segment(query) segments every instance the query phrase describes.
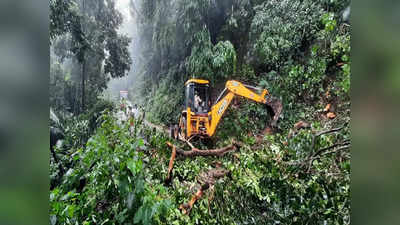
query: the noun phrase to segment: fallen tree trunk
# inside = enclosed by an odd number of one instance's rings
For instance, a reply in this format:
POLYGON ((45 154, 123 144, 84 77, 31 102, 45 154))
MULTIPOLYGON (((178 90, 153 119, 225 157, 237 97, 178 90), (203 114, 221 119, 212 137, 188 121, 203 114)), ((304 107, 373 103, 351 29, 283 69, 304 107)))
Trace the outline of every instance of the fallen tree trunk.
POLYGON ((188 215, 193 207, 194 203, 202 197, 205 191, 215 184, 216 180, 223 177, 231 172, 225 169, 213 169, 199 175, 198 181, 201 185, 199 190, 193 195, 191 199, 188 203, 184 203, 179 206, 179 209, 181 209, 183 213, 183 214, 188 215))
POLYGON ((192 150, 188 151, 183 150, 181 149, 169 142, 165 143, 172 148, 171 158, 170 158, 168 170, 166 179, 165 180, 165 185, 169 185, 172 180, 172 173, 174 161, 177 153, 185 157, 207 156, 222 156, 228 152, 233 151, 234 151, 242 144, 239 142, 234 141, 234 143, 228 146, 221 148, 218 149, 200 150, 196 148, 192 147, 192 150))
POLYGON ((167 145, 173 148, 175 148, 177 153, 183 156, 187 157, 206 156, 222 156, 226 153, 230 151, 235 151, 239 145, 236 142, 228 146, 221 148, 217 149, 201 150, 200 150, 196 148, 192 148, 192 150, 188 151, 183 150, 176 147, 176 146, 169 142, 167 142, 167 145))

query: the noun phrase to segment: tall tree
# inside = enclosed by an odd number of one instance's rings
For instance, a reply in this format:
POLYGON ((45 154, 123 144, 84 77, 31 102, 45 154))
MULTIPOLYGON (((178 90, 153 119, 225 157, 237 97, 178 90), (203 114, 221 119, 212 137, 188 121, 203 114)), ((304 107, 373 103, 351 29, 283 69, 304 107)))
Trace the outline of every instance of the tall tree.
POLYGON ((80 90, 81 112, 83 112, 87 106, 95 103, 97 97, 106 87, 109 77, 124 77, 130 69, 132 61, 128 51, 130 40, 127 36, 118 33, 118 29, 122 23, 122 16, 120 12, 115 9, 115 0, 106 0, 102 1, 92 0, 50 0, 50 33, 52 44, 63 39, 67 42, 59 56, 68 57, 73 57, 81 67, 80 84, 80 90))

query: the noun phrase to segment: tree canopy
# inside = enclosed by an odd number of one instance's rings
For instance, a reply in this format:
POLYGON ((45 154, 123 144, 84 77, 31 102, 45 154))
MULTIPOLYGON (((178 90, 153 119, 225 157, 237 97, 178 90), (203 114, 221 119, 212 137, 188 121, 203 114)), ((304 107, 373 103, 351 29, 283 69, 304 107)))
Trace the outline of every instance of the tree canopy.
MULTIPOLYGON (((110 0, 103 1, 89 0, 50 0, 50 24, 51 50, 55 52, 52 58, 51 69, 58 66, 59 73, 51 74, 51 81, 60 87, 53 90, 50 95, 56 94, 60 90, 70 91, 75 92, 66 94, 64 96, 74 95, 74 101, 82 100, 79 103, 83 108, 86 103, 90 106, 95 104, 98 97, 107 86, 108 79, 113 78, 126 76, 132 63, 132 60, 128 50, 130 41, 130 38, 119 33, 118 30, 122 23, 122 16, 120 12, 116 10, 114 1, 110 0), (66 62, 72 64, 72 68, 80 66, 80 70, 71 70, 71 67, 66 66, 66 62), (72 81, 69 74, 74 73, 72 81), (85 102, 85 96, 87 96, 87 102, 85 102), (64 61, 68 58, 68 62, 64 61)), ((57 100, 70 107, 74 113, 80 112, 76 102, 72 103, 65 98, 57 100)), ((55 108, 59 107, 56 102, 51 102, 55 108)))

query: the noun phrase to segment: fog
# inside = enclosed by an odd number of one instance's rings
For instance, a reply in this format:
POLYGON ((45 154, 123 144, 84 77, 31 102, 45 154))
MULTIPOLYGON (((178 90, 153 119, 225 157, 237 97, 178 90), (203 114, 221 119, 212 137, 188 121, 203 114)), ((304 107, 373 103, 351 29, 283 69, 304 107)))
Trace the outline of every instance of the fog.
POLYGON ((119 90, 128 90, 131 97, 133 85, 137 82, 137 75, 139 67, 138 53, 140 45, 138 32, 137 25, 137 18, 134 10, 131 6, 132 2, 137 8, 138 0, 116 0, 116 7, 118 11, 120 11, 123 16, 123 23, 119 29, 119 33, 126 35, 132 39, 130 43, 129 50, 132 59, 132 63, 131 68, 126 77, 118 78, 111 78, 108 84, 108 87, 105 92, 105 97, 114 100, 119 98, 119 90))

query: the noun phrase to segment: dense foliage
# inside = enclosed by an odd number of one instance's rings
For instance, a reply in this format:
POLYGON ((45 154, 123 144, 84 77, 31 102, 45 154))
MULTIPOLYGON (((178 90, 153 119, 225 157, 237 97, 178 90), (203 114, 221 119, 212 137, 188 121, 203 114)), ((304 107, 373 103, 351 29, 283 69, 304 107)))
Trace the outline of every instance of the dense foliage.
MULTIPOLYGON (((313 146, 313 133, 309 130, 300 131, 295 137, 289 138, 284 135, 265 136, 259 141, 255 137, 244 135, 242 139, 244 144, 239 151, 217 158, 213 157, 181 158, 176 161, 172 186, 164 186, 163 181, 166 175, 170 150, 165 143, 168 139, 163 135, 149 130, 136 120, 135 127, 130 129, 129 122, 119 124, 111 112, 104 111, 101 126, 83 147, 74 147, 67 149, 59 148, 55 149, 62 158, 62 163, 70 168, 50 193, 50 220, 54 224, 229 224, 300 223, 314 223, 318 221, 328 224, 349 224, 349 178, 350 172, 348 152, 326 152, 310 164, 307 160, 311 151, 345 141, 349 138, 348 127, 341 133, 326 135, 316 139, 313 146), (231 176, 218 181, 213 188, 194 207, 190 216, 184 216, 178 208, 179 204, 188 201, 192 193, 196 191, 197 176, 212 165, 216 161, 221 161, 223 166, 231 171, 231 176)), ((52 179, 57 179, 57 168, 52 160, 50 175, 52 179)), ((324 130, 320 123, 315 122, 312 126, 315 131, 324 130)), ((226 145, 229 140, 218 144, 226 145)))
POLYGON ((183 84, 189 78, 199 78, 210 79, 216 96, 227 79, 237 79, 246 83, 267 87, 273 95, 281 98, 287 108, 292 109, 297 104, 305 104, 312 105, 321 100, 321 95, 329 91, 333 98, 339 97, 343 101, 349 100, 350 64, 350 32, 349 25, 342 16, 344 9, 349 5, 349 1, 338 0, 334 1, 297 1, 238 1, 234 0, 218 1, 190 1, 180 0, 167 3, 163 1, 132 1, 139 22, 138 26, 141 48, 137 53, 141 55, 137 74, 142 82, 133 83, 131 91, 137 96, 145 96, 134 101, 148 106, 150 120, 158 122, 169 123, 176 122, 179 112, 164 114, 171 107, 180 109, 183 104, 183 90, 183 84), (163 101, 151 101, 163 97, 163 101))
POLYGON ((277 0, 275 1, 267 1, 255 7, 255 15, 251 22, 250 33, 250 38, 252 46, 251 55, 254 55, 254 63, 277 70, 287 61, 301 53, 301 48, 307 48, 309 43, 312 41, 315 34, 317 32, 322 13, 322 9, 320 5, 314 1, 292 1, 288 0, 282 1, 277 0))
POLYGON ((51 53, 50 68, 50 105, 57 110, 67 110, 76 114, 83 112, 92 107, 98 101, 98 97, 106 88, 110 77, 124 77, 130 69, 132 61, 128 51, 130 38, 117 32, 122 22, 122 16, 120 12, 116 10, 114 1, 110 0, 103 1, 91 0, 50 0, 50 32, 51 44, 50 49, 51 53))
MULTIPOLYGON (((350 53, 350 23, 342 15, 350 0, 268 0, 225 0, 219 1, 197 0, 176 0, 172 1, 146 0, 130 1, 131 13, 136 20, 139 37, 135 58, 138 68, 130 72, 137 78, 129 87, 132 102, 142 104, 146 113, 146 120, 165 125, 176 123, 183 103, 183 84, 189 78, 209 79, 214 89, 213 100, 228 79, 236 79, 248 84, 265 88, 283 102, 283 113, 275 130, 269 129, 270 116, 264 106, 238 97, 227 110, 211 142, 194 142, 200 148, 219 148, 235 141, 241 143, 241 148, 222 157, 177 158, 174 165, 172 185, 164 185, 171 150, 166 144, 168 137, 145 126, 141 120, 120 121, 115 104, 100 99, 101 92, 106 88, 109 77, 120 77, 130 69, 131 59, 127 50, 129 39, 116 31, 123 20, 120 13, 114 9, 114 1, 74 0, 65 1, 51 0, 51 50, 50 104, 60 116, 65 138, 54 150, 58 161, 52 155, 50 165, 50 223, 55 224, 350 224, 350 135, 349 131, 351 62, 350 53), (189 215, 183 215, 179 208, 182 203, 187 202, 199 187, 198 179, 201 173, 214 167, 219 162, 231 175, 220 179, 195 204, 189 215), (66 111, 77 113, 82 111, 82 67, 85 60, 86 111, 79 116, 70 117, 66 111), (299 121, 307 122, 309 127, 296 128, 299 121)), ((173 142, 184 149, 181 142, 173 142)))
POLYGON ((163 213, 170 204, 164 187, 151 179, 147 174, 143 160, 144 155, 142 151, 146 149, 143 144, 143 140, 131 136, 126 128, 121 128, 109 114, 103 114, 102 123, 95 135, 90 138, 84 148, 71 148, 63 159, 63 163, 72 165, 63 177, 61 184, 52 190, 50 195, 51 215, 50 219, 52 223, 63 224, 103 224, 107 222, 122 223, 129 220, 149 224, 152 218, 163 213))

